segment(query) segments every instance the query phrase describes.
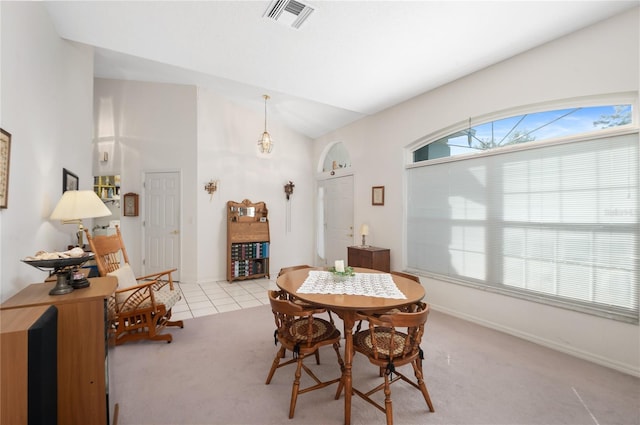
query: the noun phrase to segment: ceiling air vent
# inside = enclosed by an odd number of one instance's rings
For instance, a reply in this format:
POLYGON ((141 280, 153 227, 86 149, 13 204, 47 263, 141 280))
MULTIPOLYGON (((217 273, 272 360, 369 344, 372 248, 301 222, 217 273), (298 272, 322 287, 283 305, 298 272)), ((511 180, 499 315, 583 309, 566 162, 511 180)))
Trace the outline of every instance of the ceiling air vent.
POLYGON ((270 4, 263 16, 267 18, 272 19, 284 25, 298 29, 306 20, 314 10, 314 8, 295 0, 273 0, 270 4))

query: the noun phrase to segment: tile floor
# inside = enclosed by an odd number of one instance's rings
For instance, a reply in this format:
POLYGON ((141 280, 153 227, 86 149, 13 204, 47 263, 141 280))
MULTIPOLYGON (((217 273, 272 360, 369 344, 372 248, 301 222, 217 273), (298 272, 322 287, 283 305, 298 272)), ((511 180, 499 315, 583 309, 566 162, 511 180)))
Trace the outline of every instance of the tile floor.
POLYGON ((230 283, 226 280, 214 282, 197 284, 193 283, 177 283, 182 293, 182 299, 172 308, 172 320, 181 320, 262 305, 269 304, 267 293, 267 289, 277 289, 274 281, 267 279, 252 279, 230 283))

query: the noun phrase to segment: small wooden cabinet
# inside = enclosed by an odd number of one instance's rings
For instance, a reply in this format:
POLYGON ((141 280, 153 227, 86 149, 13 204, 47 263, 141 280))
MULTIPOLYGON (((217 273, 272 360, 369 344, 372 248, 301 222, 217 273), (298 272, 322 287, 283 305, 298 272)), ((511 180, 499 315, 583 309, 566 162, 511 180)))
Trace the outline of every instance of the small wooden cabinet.
POLYGON ((108 349, 114 346, 110 344, 107 322, 106 300, 114 293, 117 286, 117 279, 113 277, 90 278, 90 287, 75 290, 65 295, 48 295, 56 282, 50 282, 31 284, 2 304, 0 308, 4 312, 8 310, 29 307, 54 305, 58 310, 57 348, 58 378, 58 424, 82 424, 105 425, 117 421, 117 410, 114 397, 110 392, 108 360, 108 349))
POLYGON ((268 211, 265 202, 254 203, 246 199, 241 202, 227 201, 227 281, 270 277, 269 270, 270 240, 269 233, 268 211))
POLYGON ((350 246, 348 249, 348 265, 352 267, 360 267, 383 271, 384 272, 390 272, 390 249, 374 247, 372 246, 350 246))

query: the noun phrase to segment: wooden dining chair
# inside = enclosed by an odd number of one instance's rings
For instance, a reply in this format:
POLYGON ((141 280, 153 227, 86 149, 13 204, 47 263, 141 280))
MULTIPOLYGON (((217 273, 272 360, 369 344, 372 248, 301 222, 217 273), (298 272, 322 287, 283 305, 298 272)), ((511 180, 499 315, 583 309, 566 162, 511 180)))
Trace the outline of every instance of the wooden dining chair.
MULTIPOLYGON (((281 345, 274 359, 266 381, 267 386, 271 381, 276 369, 293 363, 297 364, 292 388, 292 392, 289 410, 289 418, 293 418, 298 395, 325 387, 341 381, 341 377, 344 370, 344 363, 339 350, 341 334, 332 322, 314 316, 314 314, 325 310, 302 306, 289 300, 286 291, 269 291, 269 299, 275 320, 276 328, 274 334, 276 346, 279 341, 281 345), (341 372, 340 377, 322 382, 304 362, 306 356, 317 353, 320 347, 332 345, 336 353, 341 372), (302 389, 300 387, 301 371, 305 372, 317 383, 302 389), (287 349, 293 353, 293 358, 283 362, 287 349)), ((334 398, 339 398, 342 387, 340 384, 334 398)), ((315 359, 319 363, 319 357, 315 359)))
POLYGON ((172 308, 181 297, 180 292, 174 285, 172 274, 178 269, 172 269, 139 277, 135 276, 129 264, 129 260, 119 227, 116 225, 116 234, 107 236, 101 235, 92 237, 87 228, 85 231, 91 250, 94 254, 100 276, 115 276, 118 280, 118 288, 113 296, 108 301, 108 307, 110 330, 114 335, 116 346, 129 341, 146 340, 161 340, 170 343, 172 339, 172 334, 160 332, 167 326, 184 327, 182 320, 176 321, 171 320, 172 308))
MULTIPOLYGON (((298 265, 294 266, 290 266, 286 267, 280 269, 278 276, 279 277, 289 272, 298 270, 307 269, 311 269, 312 267, 308 265, 298 265)), ((289 293, 288 298, 289 299, 294 302, 303 305, 309 305, 303 301, 298 299, 290 294, 289 293)))
POLYGON ((355 333, 353 337, 354 352, 363 354, 373 364, 383 371, 384 382, 366 393, 353 387, 353 392, 386 414, 387 425, 393 425, 393 412, 390 385, 401 379, 420 391, 430 411, 434 413, 434 408, 424 380, 422 366, 423 352, 420 346, 424 332, 424 328, 429 312, 429 306, 422 302, 411 305, 410 312, 400 312, 382 315, 358 314, 361 319, 368 321, 370 328, 355 333), (404 374, 400 372, 397 368, 411 363, 416 378, 415 382, 404 374), (370 397, 379 390, 384 390, 385 397, 384 406, 370 397))
MULTIPOLYGON (((316 313, 326 312, 331 323, 334 323, 331 311, 314 306, 290 294, 286 294, 287 298, 291 301, 295 303, 304 307, 317 308, 316 313)), ((305 265, 298 265, 285 267, 280 269, 278 276, 279 277, 289 272, 298 270, 307 269, 311 269, 312 267, 308 265, 304 264, 305 265)), ((317 363, 320 364, 320 355, 318 349, 315 353, 317 363)))

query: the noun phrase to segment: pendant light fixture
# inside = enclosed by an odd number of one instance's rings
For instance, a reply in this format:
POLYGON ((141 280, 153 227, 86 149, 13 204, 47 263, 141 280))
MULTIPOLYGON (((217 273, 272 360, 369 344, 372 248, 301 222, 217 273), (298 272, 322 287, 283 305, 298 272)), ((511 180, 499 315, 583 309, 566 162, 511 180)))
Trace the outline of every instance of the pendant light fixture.
POLYGON ((265 106, 264 105, 265 111, 265 122, 264 131, 260 140, 258 141, 258 145, 261 153, 271 153, 274 144, 267 130, 267 112, 266 101, 271 98, 267 94, 263 95, 265 106))

